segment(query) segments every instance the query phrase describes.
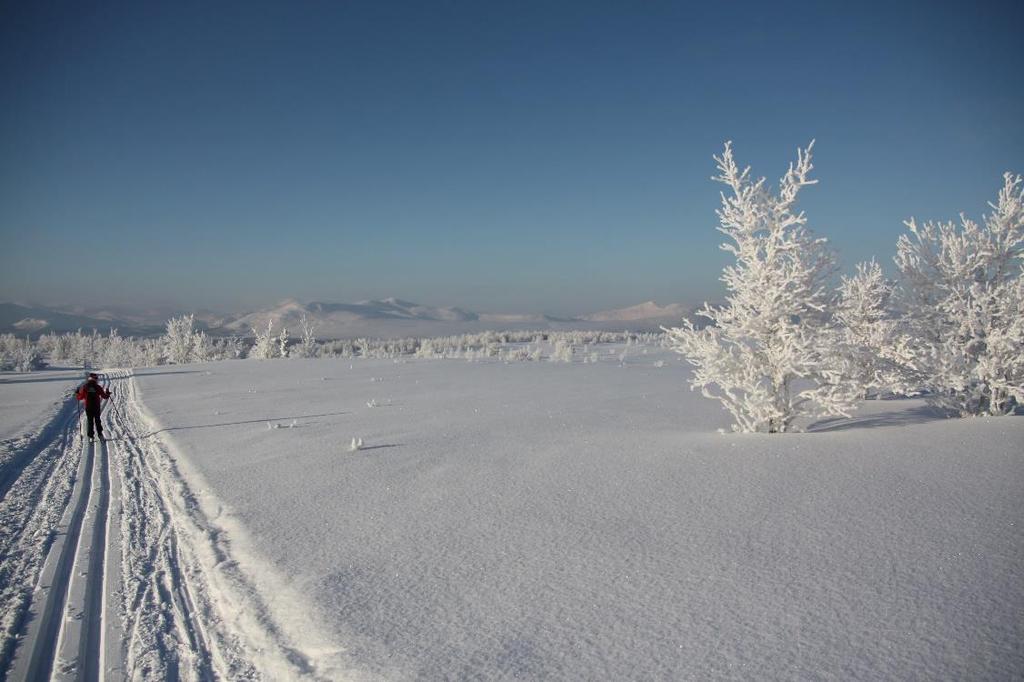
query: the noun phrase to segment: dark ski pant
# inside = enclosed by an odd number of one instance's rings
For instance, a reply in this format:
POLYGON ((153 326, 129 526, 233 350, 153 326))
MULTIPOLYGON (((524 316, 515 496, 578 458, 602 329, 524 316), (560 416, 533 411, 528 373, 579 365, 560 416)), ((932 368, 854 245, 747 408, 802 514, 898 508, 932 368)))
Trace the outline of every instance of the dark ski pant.
POLYGON ((93 438, 94 432, 94 424, 97 435, 101 438, 103 437, 103 430, 100 417, 101 413, 99 410, 94 411, 86 410, 87 430, 87 435, 89 439, 93 438))

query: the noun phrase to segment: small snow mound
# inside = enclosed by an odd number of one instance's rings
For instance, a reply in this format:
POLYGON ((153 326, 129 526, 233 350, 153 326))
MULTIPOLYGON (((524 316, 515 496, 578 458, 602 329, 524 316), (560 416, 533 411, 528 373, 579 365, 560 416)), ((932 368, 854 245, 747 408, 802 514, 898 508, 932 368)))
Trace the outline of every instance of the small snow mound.
POLYGON ((13 327, 22 332, 35 332, 41 330, 50 324, 46 319, 33 318, 24 318, 14 323, 13 327))

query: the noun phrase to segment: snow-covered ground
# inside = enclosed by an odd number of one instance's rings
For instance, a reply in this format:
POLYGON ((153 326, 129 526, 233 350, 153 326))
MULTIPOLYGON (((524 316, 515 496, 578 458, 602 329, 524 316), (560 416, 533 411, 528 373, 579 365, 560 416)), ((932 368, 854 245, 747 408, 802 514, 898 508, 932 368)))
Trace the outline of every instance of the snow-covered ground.
POLYGON ((247 546, 305 599, 324 632, 362 669, 389 677, 526 677, 621 678, 866 676, 999 677, 1023 672, 1024 524, 1024 419, 938 421, 917 401, 871 403, 853 422, 825 424, 827 431, 777 437, 719 435, 729 416, 685 387, 686 368, 672 356, 633 349, 624 366, 604 351, 600 364, 326 361, 233 362, 140 374, 144 401, 232 518, 247 531, 247 546), (353 437, 363 438, 365 450, 347 451, 353 437))
POLYGON ((83 370, 59 369, 30 373, 0 372, 0 442, 33 433, 38 426, 48 420, 83 378, 83 370))
MULTIPOLYGON (((1022 418, 942 420, 915 400, 868 402, 855 419, 816 424, 806 435, 720 435, 730 420, 718 405, 687 390, 687 368, 666 350, 649 349, 597 346, 598 364, 429 360, 300 360, 238 361, 137 370, 133 380, 112 372, 119 412, 109 412, 112 430, 125 439, 109 443, 111 515, 123 528, 106 539, 121 542, 118 587, 107 592, 107 610, 122 627, 106 629, 109 668, 166 673, 178 660, 196 675, 400 679, 672 679, 914 678, 1003 679, 1024 676, 1024 422, 1022 418), (160 602, 171 603, 170 625, 161 630, 160 602), (124 632, 140 633, 128 645, 109 647, 124 632), (352 438, 362 438, 363 449, 349 451, 352 438)), ((53 381, 53 395, 38 394, 41 415, 65 387, 53 381)), ((0 386, 0 404, 14 403, 15 384, 0 386)))

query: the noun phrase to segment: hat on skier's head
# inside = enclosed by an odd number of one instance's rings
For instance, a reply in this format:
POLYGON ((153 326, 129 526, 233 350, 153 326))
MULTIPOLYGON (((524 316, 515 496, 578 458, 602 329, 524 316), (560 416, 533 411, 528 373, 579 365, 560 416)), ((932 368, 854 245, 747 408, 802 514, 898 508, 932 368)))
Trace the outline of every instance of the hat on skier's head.
POLYGON ((98 379, 98 374, 94 373, 90 373, 89 372, 88 377, 90 380, 98 379))

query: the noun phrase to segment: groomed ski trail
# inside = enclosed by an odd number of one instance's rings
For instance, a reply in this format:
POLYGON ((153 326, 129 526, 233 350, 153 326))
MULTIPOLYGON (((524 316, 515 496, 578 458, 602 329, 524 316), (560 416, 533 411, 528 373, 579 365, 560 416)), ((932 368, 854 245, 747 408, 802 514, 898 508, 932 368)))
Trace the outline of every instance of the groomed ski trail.
POLYGON ((10 454, 0 472, 0 520, 0 604, 4 638, 0 642, 0 680, 240 680, 341 679, 340 671, 331 664, 320 670, 284 636, 260 593, 232 555, 227 537, 208 519, 170 449, 159 438, 139 399, 137 385, 128 371, 112 371, 103 380, 115 393, 102 414, 108 442, 85 443, 70 399, 32 441, 10 454))
MULTIPOLYGON (((103 442, 83 442, 78 415, 71 397, 58 416, 70 414, 59 429, 50 424, 40 432, 56 434, 24 468, 11 490, 20 485, 27 472, 53 459, 53 470, 45 488, 68 489, 61 505, 51 496, 32 498, 16 494, 4 503, 23 503, 30 516, 49 524, 34 531, 52 541, 43 549, 43 561, 34 583, 30 602, 18 604, 19 638, 11 641, 13 658, 5 669, 11 680, 79 680, 87 682, 117 677, 105 674, 103 648, 113 626, 107 615, 106 589, 111 500, 110 446, 103 442), (56 524, 49 520, 59 513, 56 524)), ((4 566, 17 561, 10 555, 4 555, 4 566)))
POLYGON ((40 623, 40 616, 54 587, 59 592, 67 583, 67 576, 58 576, 58 584, 54 586, 51 581, 57 567, 68 568, 73 550, 65 550, 75 515, 83 513, 82 478, 86 467, 74 399, 68 395, 49 421, 29 437, 3 443, 3 461, 0 470, 0 678, 11 672, 10 679, 24 679, 29 670, 25 665, 28 657, 53 654, 37 650, 43 645, 31 637, 31 632, 51 623, 40 623), (20 667, 12 668, 18 654, 20 667))
POLYGON ((121 477, 123 511, 120 536, 123 577, 120 606, 124 615, 123 659, 128 676, 192 679, 329 680, 345 678, 328 651, 323 663, 302 652, 295 642, 301 638, 305 649, 324 655, 323 641, 310 630, 285 632, 250 574, 246 572, 222 524, 223 507, 203 490, 195 490, 181 468, 186 464, 168 441, 160 440, 161 426, 146 412, 136 380, 126 371, 112 373, 116 387, 114 408, 109 414, 118 447, 114 464, 121 477))

